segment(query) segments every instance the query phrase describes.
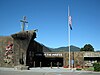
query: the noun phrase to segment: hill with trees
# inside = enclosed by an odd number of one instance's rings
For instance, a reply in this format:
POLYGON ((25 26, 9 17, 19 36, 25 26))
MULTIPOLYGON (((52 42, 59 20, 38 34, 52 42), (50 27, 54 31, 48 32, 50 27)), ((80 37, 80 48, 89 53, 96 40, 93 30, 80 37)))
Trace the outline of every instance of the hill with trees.
MULTIPOLYGON (((55 48, 48 48, 52 51, 50 52, 68 52, 69 50, 68 45, 67 47, 63 47, 55 48)), ((70 51, 74 51, 77 52, 75 51, 80 51, 80 48, 72 45, 70 47, 70 51)))

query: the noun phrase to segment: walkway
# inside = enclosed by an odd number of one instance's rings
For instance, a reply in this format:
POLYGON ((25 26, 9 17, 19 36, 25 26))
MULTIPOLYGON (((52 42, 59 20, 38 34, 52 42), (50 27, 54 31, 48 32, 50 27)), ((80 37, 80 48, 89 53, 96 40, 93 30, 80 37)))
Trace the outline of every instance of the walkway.
POLYGON ((56 67, 51 68, 53 69, 49 68, 45 67, 46 68, 30 68, 30 70, 14 70, 14 68, 4 68, 0 67, 0 75, 100 75, 100 72, 95 72, 83 71, 69 70, 65 68, 60 67, 59 69, 56 67))

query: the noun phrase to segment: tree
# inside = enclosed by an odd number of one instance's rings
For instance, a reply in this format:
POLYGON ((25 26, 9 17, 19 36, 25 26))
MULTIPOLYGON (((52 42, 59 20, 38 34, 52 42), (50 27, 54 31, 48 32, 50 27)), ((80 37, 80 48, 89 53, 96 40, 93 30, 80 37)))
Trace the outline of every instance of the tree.
POLYGON ((85 45, 84 46, 84 47, 79 50, 81 51, 94 51, 94 49, 92 45, 91 44, 87 44, 85 45))

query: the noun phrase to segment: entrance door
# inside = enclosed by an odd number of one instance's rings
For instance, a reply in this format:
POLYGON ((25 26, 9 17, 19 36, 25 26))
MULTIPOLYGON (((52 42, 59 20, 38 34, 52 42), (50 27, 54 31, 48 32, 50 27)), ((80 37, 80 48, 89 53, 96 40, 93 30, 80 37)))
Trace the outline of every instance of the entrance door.
POLYGON ((44 64, 45 60, 46 62, 45 57, 43 52, 36 52, 34 58, 33 57, 34 62, 35 62, 33 66, 36 67, 44 67, 45 62, 44 64))
POLYGON ((62 67, 63 65, 63 58, 45 58, 46 62, 45 63, 45 67, 50 67, 51 65, 52 62, 52 67, 58 67, 56 66, 62 67))

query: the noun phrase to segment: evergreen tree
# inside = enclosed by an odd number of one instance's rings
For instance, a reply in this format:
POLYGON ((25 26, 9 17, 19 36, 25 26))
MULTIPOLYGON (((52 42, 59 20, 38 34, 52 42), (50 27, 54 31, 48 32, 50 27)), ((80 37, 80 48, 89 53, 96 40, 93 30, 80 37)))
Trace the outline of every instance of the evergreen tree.
POLYGON ((85 45, 84 46, 84 47, 79 50, 81 51, 94 51, 94 49, 92 45, 91 44, 87 44, 85 45))

